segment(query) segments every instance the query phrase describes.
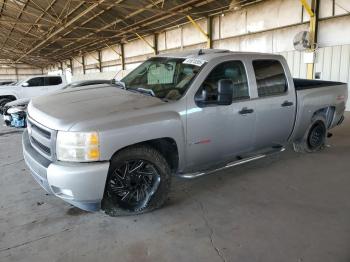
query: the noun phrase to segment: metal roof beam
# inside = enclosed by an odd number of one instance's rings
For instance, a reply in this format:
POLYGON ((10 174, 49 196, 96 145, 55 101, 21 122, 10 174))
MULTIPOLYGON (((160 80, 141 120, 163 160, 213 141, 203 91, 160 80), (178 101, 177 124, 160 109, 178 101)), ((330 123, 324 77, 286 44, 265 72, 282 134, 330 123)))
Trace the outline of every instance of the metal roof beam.
POLYGON ((57 35, 65 29, 84 16, 94 9, 99 6, 99 4, 104 2, 107 0, 99 0, 81 13, 76 16, 67 23, 49 35, 41 42, 32 48, 24 54, 19 57, 16 61, 17 62, 19 61, 26 56, 36 50, 47 42, 52 38, 57 35))
MULTIPOLYGON (((150 21, 146 24, 151 24, 158 21, 173 16, 171 15, 164 16, 160 15, 156 15, 151 17, 150 17, 134 23, 135 24, 129 25, 127 24, 126 28, 130 28, 128 29, 124 30, 120 33, 116 35, 115 36, 115 37, 122 36, 126 33, 131 33, 135 34, 135 30, 137 33, 137 30, 140 26, 137 27, 137 25, 141 25, 146 26, 145 21, 150 21), (159 17, 156 20, 155 17, 159 17)), ((116 24, 116 23, 125 22, 124 20, 129 18, 142 12, 143 11, 139 10, 134 12, 123 18, 117 18, 116 21, 112 22, 99 30, 104 29, 106 29, 116 24)), ((176 6, 170 9, 170 11, 173 11, 178 9, 185 8, 189 5, 194 4, 200 2, 200 0, 191 0, 186 3, 176 6)), ((76 41, 75 41, 63 47, 64 48, 66 48, 71 45, 76 44, 76 41)), ((156 1, 160 3, 163 1, 161 0, 156 1)), ((72 50, 70 50, 63 54, 65 54, 70 51, 72 50)), ((152 6, 151 4, 146 7, 152 6)), ((89 36, 88 34, 86 37, 89 36)), ((84 39, 84 37, 81 38, 84 39)))

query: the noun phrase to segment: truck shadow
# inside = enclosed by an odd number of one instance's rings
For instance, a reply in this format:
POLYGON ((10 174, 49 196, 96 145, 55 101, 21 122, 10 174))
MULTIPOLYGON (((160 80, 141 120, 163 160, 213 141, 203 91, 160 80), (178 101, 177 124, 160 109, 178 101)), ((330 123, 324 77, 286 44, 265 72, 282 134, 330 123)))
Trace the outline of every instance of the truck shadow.
POLYGON ((23 132, 23 130, 12 130, 14 131, 2 132, 0 133, 0 137, 3 136, 7 136, 13 134, 22 134, 23 132))
POLYGON ((255 176, 265 175, 259 173, 265 168, 280 164, 280 161, 283 161, 297 159, 304 156, 301 154, 295 153, 291 147, 288 147, 285 152, 247 163, 214 173, 193 179, 175 178, 173 180, 172 190, 171 190, 168 201, 166 203, 166 207, 170 207, 179 205, 183 202, 190 201, 200 198, 208 193, 213 193, 222 194, 222 188, 226 187, 229 184, 233 186, 237 183, 250 179, 255 176))
POLYGON ((72 216, 77 216, 89 214, 90 212, 85 211, 76 207, 73 207, 69 208, 66 212, 67 215, 72 216))

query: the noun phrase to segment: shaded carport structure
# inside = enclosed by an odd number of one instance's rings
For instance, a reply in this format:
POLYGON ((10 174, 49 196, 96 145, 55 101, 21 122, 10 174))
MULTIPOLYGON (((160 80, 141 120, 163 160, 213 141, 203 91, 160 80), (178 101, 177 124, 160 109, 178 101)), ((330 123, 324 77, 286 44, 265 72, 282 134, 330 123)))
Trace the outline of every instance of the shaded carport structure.
MULTIPOLYGON (((52 196, 47 196, 31 176, 22 159, 21 132, 0 127, 1 191, 4 197, 0 198, 0 261, 173 261, 318 261, 349 261, 350 222, 349 175, 350 122, 345 120, 343 127, 335 130, 325 151, 314 154, 298 154, 290 150, 274 157, 253 162, 210 176, 188 181, 174 180, 174 189, 166 206, 162 209, 139 217, 110 218, 101 213, 85 213, 52 196)), ((58 0, 51 4, 49 0, 33 0, 24 6, 17 0, 0 0, 0 57, 8 63, 28 63, 42 67, 66 60, 83 57, 91 52, 125 44, 127 54, 129 40, 153 37, 166 28, 190 22, 189 16, 195 21, 200 18, 210 19, 212 15, 240 7, 228 0, 224 5, 222 1, 178 1, 172 0, 158 1, 88 1, 58 0), (175 2, 186 6, 173 10, 175 2), (90 11, 79 17, 82 12, 93 6, 90 11), (113 20, 124 20, 110 26, 113 20), (107 7, 113 2, 113 12, 107 7)), ((350 45, 337 46, 321 47, 317 72, 327 73, 326 80, 344 81, 340 78, 331 78, 333 70, 341 77, 341 72, 349 71, 350 45)), ((260 35, 268 35, 273 30, 275 37, 266 44, 270 44, 307 27, 298 24, 289 28, 272 29, 260 35), (283 34, 275 33, 284 30, 283 34)), ((292 62, 291 71, 303 71, 302 55, 296 51, 285 50, 286 57, 292 62)), ((347 15, 343 17, 328 18, 321 23, 337 24, 345 32, 347 15)), ((300 9, 295 12, 285 6, 281 17, 303 15, 300 9)), ((266 1, 271 11, 262 18, 270 16, 279 22, 273 6, 266 1)), ((248 38, 234 35, 223 48, 229 48, 232 43, 231 39, 244 40, 248 38)), ((234 19, 228 19, 225 26, 235 23, 234 19)), ((256 13, 261 13, 262 6, 257 5, 256 13)), ((234 1, 243 5, 248 1, 234 1)), ((324 35, 331 31, 325 30, 324 35)))
MULTIPOLYGON (((211 44, 211 28, 201 29, 195 21, 206 16, 209 20, 212 15, 228 10, 233 10, 262 1, 263 0, 222 0, 218 1, 212 0, 128 0, 89 0, 85 1, 77 0, 69 0, 65 1, 59 0, 0 0, 0 59, 6 64, 25 63, 43 67, 65 60, 70 59, 74 56, 108 47, 114 44, 122 44, 139 37, 154 49, 154 54, 158 52, 156 44, 152 45, 143 37, 151 34, 157 37, 157 32, 181 24, 190 22, 207 37, 209 48, 211 44)), ((123 57, 123 51, 118 53, 123 57)))

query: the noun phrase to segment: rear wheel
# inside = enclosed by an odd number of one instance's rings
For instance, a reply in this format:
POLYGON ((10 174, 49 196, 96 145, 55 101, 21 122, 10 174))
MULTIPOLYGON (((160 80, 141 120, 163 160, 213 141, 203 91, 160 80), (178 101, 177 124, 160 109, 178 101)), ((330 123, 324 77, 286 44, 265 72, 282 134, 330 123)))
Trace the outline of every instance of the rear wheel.
POLYGON ((112 159, 108 177, 107 179, 104 197, 102 204, 102 209, 104 209, 105 213, 111 216, 131 215, 143 213, 153 210, 163 205, 166 199, 170 189, 171 179, 171 172, 168 164, 162 155, 156 150, 150 147, 144 146, 138 146, 123 150, 112 159))
POLYGON ((293 147, 294 145, 294 150, 297 152, 301 152, 310 153, 322 150, 324 147, 326 141, 327 133, 327 129, 325 123, 325 121, 323 117, 318 117, 318 118, 314 120, 312 124, 307 131, 306 134, 302 140, 298 142, 294 142, 293 147))

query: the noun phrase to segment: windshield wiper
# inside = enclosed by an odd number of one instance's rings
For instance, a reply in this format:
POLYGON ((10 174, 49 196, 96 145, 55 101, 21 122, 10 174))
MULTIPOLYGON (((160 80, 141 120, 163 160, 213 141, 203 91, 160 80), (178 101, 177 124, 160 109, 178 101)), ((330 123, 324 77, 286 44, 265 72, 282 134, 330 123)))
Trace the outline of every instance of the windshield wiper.
MULTIPOLYGON (((152 89, 142 88, 126 88, 125 86, 125 90, 132 92, 135 92, 149 96, 155 97, 165 102, 169 102, 169 100, 165 98, 161 98, 157 97, 153 90, 152 89)), ((122 82, 121 82, 121 83, 125 84, 122 82)))
POLYGON ((152 89, 140 88, 135 88, 137 89, 131 88, 127 88, 126 90, 130 91, 131 92, 137 92, 141 94, 148 95, 146 96, 151 96, 159 99, 163 101, 164 102, 169 102, 169 100, 165 98, 163 98, 157 97, 152 89))
POLYGON ((140 88, 135 89, 141 93, 148 94, 154 97, 156 96, 153 90, 152 89, 140 88))
POLYGON ((126 86, 124 82, 113 79, 111 80, 111 84, 115 85, 123 89, 126 89, 126 86))

